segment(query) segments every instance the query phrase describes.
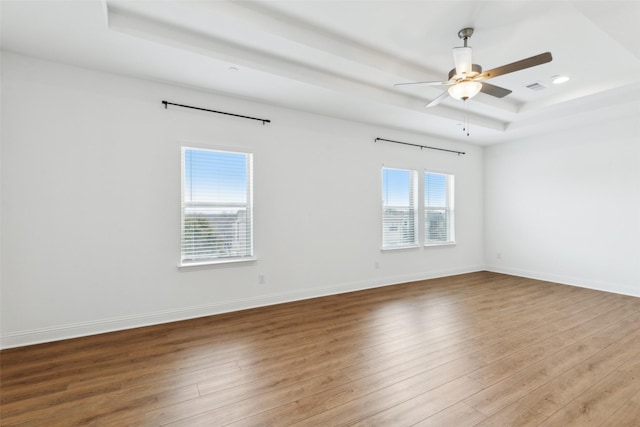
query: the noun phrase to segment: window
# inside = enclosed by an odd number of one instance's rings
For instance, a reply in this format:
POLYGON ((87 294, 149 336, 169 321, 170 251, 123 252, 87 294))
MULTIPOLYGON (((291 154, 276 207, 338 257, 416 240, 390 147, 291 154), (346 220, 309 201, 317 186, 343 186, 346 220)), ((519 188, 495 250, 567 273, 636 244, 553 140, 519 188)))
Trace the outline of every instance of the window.
POLYGON ((382 197, 383 249, 390 249, 408 247, 415 247, 418 243, 417 188, 417 171, 398 169, 382 168, 382 197))
POLYGON ((424 209, 425 231, 425 245, 451 244, 455 242, 454 227, 454 175, 424 172, 424 209))
POLYGON ((181 265, 203 264, 247 259, 253 257, 252 230, 252 154, 190 148, 182 147, 182 223, 181 246, 181 265))

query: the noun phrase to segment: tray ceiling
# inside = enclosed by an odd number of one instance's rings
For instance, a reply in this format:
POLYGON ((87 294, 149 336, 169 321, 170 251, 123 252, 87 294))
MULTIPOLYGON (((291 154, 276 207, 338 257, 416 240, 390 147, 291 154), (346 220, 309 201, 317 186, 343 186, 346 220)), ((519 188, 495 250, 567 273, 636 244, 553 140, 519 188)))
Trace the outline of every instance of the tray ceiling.
POLYGON ((413 131, 432 136, 483 145, 514 140, 614 118, 637 120, 640 115, 640 44, 634 32, 640 21, 640 2, 589 2, 379 1, 27 1, 0 1, 3 50, 94 69, 170 83, 315 113, 413 131), (501 100, 481 93, 465 103, 449 98, 435 108, 423 108, 444 89, 433 87, 393 87, 393 83, 445 79, 453 65, 452 48, 463 45, 456 32, 465 26, 476 29, 469 43, 473 48, 473 60, 486 70, 550 50, 553 62, 492 79, 491 83, 514 91, 501 100), (559 86, 551 83, 553 75, 568 75, 572 80, 559 86), (460 125, 467 114, 472 133, 467 138, 460 125), (526 87, 536 83, 544 88, 535 91, 526 87))

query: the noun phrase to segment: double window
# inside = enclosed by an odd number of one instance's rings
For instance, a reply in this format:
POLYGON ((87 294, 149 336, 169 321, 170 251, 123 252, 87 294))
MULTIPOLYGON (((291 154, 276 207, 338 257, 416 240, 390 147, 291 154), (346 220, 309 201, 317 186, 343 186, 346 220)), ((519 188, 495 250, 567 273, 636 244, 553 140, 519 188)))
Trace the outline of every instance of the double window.
POLYGON ((247 153, 232 152, 182 147, 182 222, 181 245, 181 265, 201 264, 249 259, 253 257, 252 194, 252 155, 247 153))
POLYGON ((428 246, 434 245, 451 244, 455 242, 454 227, 454 175, 428 172, 424 172, 422 182, 423 190, 421 200, 422 215, 419 214, 418 190, 418 172, 414 170, 397 169, 382 167, 382 249, 390 249, 414 247, 419 245, 420 225, 418 218, 423 217, 424 244, 428 246))

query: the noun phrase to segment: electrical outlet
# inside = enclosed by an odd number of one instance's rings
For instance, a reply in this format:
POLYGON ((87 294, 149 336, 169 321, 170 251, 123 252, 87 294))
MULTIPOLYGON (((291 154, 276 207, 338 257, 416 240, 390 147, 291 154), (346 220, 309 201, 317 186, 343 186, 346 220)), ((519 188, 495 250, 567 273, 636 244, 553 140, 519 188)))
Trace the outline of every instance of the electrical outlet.
POLYGON ((261 284, 265 284, 266 282, 266 280, 265 275, 261 274, 258 277, 258 283, 261 284))
POLYGON ((374 264, 375 269, 379 269, 380 267, 380 262, 378 261, 377 260, 374 264))
POLYGON ((502 260, 502 256, 500 252, 496 253, 496 258, 500 260, 501 258, 502 260))

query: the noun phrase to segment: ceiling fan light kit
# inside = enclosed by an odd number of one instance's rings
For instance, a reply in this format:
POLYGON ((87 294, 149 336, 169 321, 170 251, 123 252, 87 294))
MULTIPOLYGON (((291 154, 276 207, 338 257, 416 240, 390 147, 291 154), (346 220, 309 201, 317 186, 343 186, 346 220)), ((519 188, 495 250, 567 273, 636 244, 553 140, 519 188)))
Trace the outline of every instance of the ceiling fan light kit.
POLYGON ((450 96, 456 99, 465 101, 473 97, 479 93, 482 88, 482 83, 475 81, 464 81, 448 88, 448 92, 450 96))

